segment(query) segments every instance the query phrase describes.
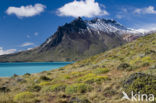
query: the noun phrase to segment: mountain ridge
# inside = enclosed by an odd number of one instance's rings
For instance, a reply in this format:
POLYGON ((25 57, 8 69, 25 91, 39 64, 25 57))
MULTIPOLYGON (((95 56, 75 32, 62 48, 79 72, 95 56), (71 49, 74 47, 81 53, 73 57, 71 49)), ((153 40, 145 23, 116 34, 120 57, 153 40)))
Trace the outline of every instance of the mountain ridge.
POLYGON ((98 19, 100 18, 93 19, 88 21, 83 19, 79 17, 71 22, 58 27, 57 31, 42 44, 38 47, 34 48, 34 49, 17 53, 13 54, 5 55, 0 56, 0 62, 32 62, 53 61, 75 61, 83 59, 88 57, 105 51, 121 45, 125 43, 134 39, 139 38, 131 32, 131 30, 121 25, 114 20, 98 19), (124 36, 128 34, 131 35, 127 37, 124 36), (133 39, 131 36, 134 36, 133 39))

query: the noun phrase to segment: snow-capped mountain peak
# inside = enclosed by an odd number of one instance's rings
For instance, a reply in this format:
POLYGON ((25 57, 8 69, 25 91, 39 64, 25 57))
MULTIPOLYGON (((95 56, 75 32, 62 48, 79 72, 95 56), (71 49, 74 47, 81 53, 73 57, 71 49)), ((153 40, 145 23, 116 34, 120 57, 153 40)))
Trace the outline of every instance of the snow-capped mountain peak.
POLYGON ((108 33, 113 33, 117 32, 121 34, 126 32, 129 31, 131 31, 114 20, 108 19, 102 19, 96 18, 98 19, 94 19, 90 21, 88 21, 86 22, 87 26, 92 30, 97 31, 102 31, 108 33))

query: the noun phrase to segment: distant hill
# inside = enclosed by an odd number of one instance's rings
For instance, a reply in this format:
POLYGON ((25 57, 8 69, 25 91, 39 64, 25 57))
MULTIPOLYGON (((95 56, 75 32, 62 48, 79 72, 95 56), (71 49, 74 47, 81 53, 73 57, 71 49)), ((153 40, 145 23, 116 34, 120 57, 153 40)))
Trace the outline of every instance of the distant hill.
MULTIPOLYGON (((20 76, 15 75, 10 78, 0 78, 0 102, 3 103, 134 103, 134 101, 130 100, 122 99, 123 95, 123 92, 127 94, 131 100, 131 92, 133 91, 133 94, 148 94, 146 95, 152 94, 156 96, 156 34, 151 34, 140 38, 132 42, 122 46, 91 57, 87 59, 82 60, 70 65, 68 65, 62 68, 50 71, 46 71, 41 73, 35 74, 27 74, 20 76)), ((144 103, 148 103, 144 97, 143 100, 145 101, 137 101, 140 99, 136 98, 137 102, 144 103)))
POLYGON ((99 18, 93 19, 88 21, 81 18, 77 18, 71 22, 59 27, 58 27, 57 31, 42 44, 38 47, 31 50, 21 52, 7 55, 0 56, 0 62, 32 62, 61 61, 75 61, 83 59, 105 51, 124 44, 125 43, 134 40, 140 36, 138 35, 133 35, 137 33, 136 32, 130 29, 128 29, 115 21, 116 20, 98 19, 99 18))

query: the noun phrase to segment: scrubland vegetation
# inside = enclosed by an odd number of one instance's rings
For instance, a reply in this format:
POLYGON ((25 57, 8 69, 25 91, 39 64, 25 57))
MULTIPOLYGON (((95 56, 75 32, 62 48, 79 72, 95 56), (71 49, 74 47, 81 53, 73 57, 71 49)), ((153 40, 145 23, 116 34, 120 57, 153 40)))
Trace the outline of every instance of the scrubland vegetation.
POLYGON ((149 94, 152 93, 156 95, 156 38, 156 34, 151 34, 140 38, 132 42, 122 46, 94 56, 89 58, 66 66, 62 68, 50 71, 45 71, 41 73, 35 74, 27 74, 20 76, 15 75, 10 78, 0 78, 0 103, 128 103, 131 101, 121 100, 122 96, 122 91, 126 91, 128 93, 132 92, 130 91, 145 93, 149 94))

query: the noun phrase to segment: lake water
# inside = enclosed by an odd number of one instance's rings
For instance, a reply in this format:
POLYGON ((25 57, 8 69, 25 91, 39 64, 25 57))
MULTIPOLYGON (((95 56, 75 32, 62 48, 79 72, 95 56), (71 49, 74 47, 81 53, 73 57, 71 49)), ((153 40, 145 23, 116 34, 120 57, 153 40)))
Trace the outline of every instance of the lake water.
POLYGON ((62 67, 64 67, 66 65, 71 64, 71 62, 48 62, 44 63, 0 63, 0 77, 7 77, 11 76, 15 74, 20 75, 22 75, 26 73, 38 73, 44 71, 46 71, 59 68, 62 67))

